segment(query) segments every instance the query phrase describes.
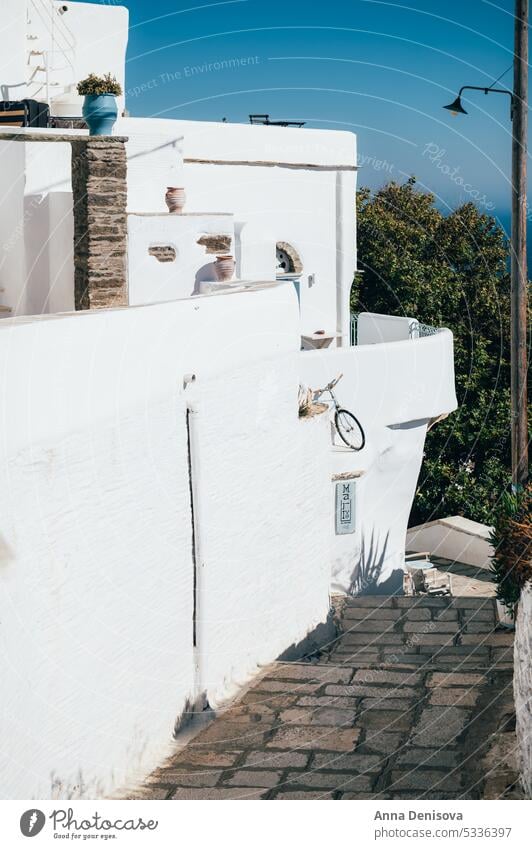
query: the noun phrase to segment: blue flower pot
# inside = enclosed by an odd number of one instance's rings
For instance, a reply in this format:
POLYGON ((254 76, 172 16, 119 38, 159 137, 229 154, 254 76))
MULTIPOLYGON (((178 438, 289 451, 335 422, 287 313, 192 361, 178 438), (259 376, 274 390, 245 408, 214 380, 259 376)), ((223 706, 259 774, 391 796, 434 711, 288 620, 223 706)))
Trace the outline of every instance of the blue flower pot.
POLYGON ((102 95, 86 95, 84 102, 82 113, 92 136, 105 135, 111 135, 118 115, 117 105, 115 96, 110 94, 102 95))

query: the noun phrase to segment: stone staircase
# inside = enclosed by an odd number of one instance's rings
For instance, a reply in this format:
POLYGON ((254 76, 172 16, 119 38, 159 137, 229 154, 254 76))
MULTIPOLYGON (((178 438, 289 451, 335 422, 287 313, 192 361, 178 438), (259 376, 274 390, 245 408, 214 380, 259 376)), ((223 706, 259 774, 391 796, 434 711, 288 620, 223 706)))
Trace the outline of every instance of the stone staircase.
POLYGON ((363 597, 335 602, 338 636, 309 662, 273 664, 249 690, 181 748, 139 788, 121 797, 165 799, 474 799, 519 798, 512 689, 512 633, 497 629, 493 598, 363 597))

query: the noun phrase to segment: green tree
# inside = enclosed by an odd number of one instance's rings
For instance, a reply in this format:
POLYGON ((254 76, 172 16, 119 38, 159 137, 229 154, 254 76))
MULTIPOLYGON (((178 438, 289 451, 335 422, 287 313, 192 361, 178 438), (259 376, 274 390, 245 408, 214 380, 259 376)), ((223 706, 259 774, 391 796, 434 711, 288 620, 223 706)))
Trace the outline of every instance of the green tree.
POLYGON ((352 294, 352 310, 412 316, 427 324, 449 327, 454 334, 456 381, 459 410, 432 429, 427 438, 425 458, 411 520, 415 524, 446 515, 460 514, 482 522, 491 522, 498 499, 507 486, 510 476, 510 431, 509 302, 508 247, 504 234, 492 217, 482 213, 470 202, 445 217, 435 206, 433 194, 416 190, 414 177, 403 184, 391 182, 375 193, 363 188, 357 195, 359 265, 364 273, 356 276, 352 294))

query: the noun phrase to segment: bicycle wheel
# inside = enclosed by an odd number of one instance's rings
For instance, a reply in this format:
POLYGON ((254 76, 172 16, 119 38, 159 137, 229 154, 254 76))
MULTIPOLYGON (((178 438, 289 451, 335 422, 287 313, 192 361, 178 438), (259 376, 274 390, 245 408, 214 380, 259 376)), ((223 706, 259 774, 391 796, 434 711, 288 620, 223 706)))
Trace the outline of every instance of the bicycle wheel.
POLYGON ((350 448, 355 451, 359 451, 364 448, 366 440, 364 431, 360 423, 352 413, 344 409, 340 408, 335 412, 335 425, 338 433, 343 442, 350 448))

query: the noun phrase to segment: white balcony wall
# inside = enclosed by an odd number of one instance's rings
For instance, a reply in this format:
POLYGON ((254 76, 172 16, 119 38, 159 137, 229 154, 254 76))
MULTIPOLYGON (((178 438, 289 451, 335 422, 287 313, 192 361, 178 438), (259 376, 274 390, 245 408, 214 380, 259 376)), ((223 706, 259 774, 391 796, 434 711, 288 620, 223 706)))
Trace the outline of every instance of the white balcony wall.
POLYGON ((419 339, 357 346, 347 350, 312 351, 301 354, 302 382, 316 389, 322 387, 339 375, 344 374, 335 391, 340 405, 353 412, 361 422, 366 434, 366 447, 359 453, 337 446, 330 454, 331 476, 356 472, 356 502, 357 518, 355 534, 333 537, 332 590, 357 594, 364 592, 394 593, 401 587, 407 526, 422 460, 427 425, 431 419, 454 410, 457 405, 454 385, 453 340, 451 331, 445 330, 435 335, 419 339))
POLYGON ((369 313, 359 313, 357 320, 357 345, 377 344, 406 340, 412 338, 412 328, 417 323, 411 318, 403 316, 397 316, 369 313))

